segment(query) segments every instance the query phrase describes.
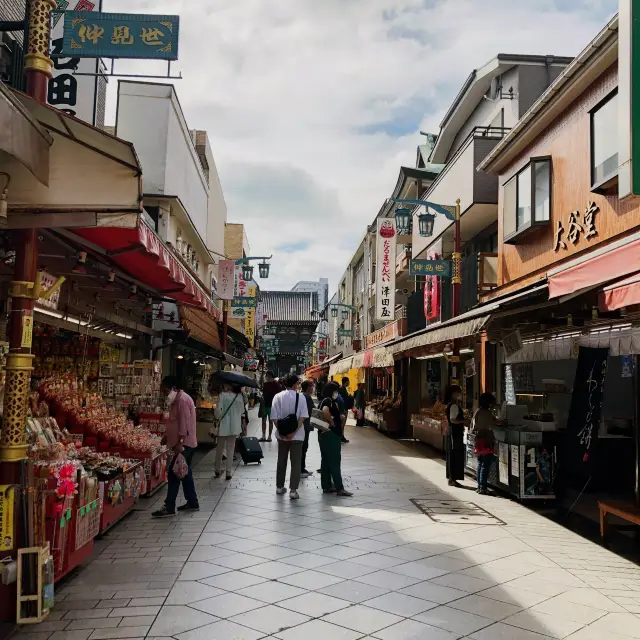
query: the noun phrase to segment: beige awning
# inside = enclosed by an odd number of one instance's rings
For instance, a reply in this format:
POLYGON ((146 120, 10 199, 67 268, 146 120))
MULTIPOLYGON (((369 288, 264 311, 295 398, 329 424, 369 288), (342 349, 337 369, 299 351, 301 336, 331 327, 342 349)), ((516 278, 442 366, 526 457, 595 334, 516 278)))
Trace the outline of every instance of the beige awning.
POLYGON ((343 359, 330 366, 329 373, 330 376, 337 375, 348 372, 352 367, 353 359, 352 355, 348 357, 343 359))
POLYGON ((48 185, 49 179, 49 161, 50 149, 53 139, 5 85, 0 82, 0 170, 8 173, 13 177, 10 165, 16 161, 43 185, 48 185))
POLYGON ((359 352, 361 353, 358 353, 353 356, 352 367, 354 369, 360 369, 364 367, 364 352, 359 352))
POLYGON ((397 354, 417 348, 449 341, 458 338, 463 338, 475 335, 486 325, 490 318, 489 314, 481 315, 455 323, 448 324, 444 326, 438 325, 433 327, 429 327, 421 332, 386 347, 392 354, 397 354))
POLYGON ((372 367, 375 368, 380 368, 393 366, 394 362, 393 353, 385 347, 381 348, 373 350, 372 367))

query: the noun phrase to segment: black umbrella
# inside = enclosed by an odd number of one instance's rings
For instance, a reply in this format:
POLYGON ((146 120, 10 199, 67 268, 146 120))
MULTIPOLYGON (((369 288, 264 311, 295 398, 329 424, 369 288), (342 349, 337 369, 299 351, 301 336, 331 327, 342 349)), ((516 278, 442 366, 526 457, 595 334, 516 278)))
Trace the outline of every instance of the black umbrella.
POLYGON ((255 379, 239 373, 231 371, 218 371, 214 373, 214 379, 219 382, 253 388, 257 389, 259 386, 255 379))

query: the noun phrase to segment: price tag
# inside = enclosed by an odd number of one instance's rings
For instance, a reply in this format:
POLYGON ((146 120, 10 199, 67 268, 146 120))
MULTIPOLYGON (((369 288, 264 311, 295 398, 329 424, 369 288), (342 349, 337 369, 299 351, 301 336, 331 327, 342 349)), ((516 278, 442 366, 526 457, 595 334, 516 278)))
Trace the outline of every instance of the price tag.
POLYGON ((33 317, 29 315, 24 315, 22 319, 22 327, 21 348, 31 348, 32 344, 33 330, 33 317))

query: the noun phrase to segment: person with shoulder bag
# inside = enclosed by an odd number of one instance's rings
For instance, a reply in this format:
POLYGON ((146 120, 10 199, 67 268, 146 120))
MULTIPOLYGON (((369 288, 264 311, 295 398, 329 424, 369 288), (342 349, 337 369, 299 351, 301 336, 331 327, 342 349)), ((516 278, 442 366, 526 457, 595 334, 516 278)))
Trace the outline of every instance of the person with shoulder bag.
POLYGON ((477 459, 477 476, 478 486, 477 493, 483 494, 487 494, 488 486, 488 475, 494 458, 495 440, 493 429, 496 424, 495 418, 491 412, 491 407, 495 404, 496 400, 492 393, 482 393, 479 398, 479 407, 474 414, 471 426, 471 432, 475 437, 474 453, 477 459))
POLYGON ((341 450, 343 434, 342 425, 342 409, 338 402, 339 397, 339 384, 330 381, 323 389, 324 397, 320 404, 320 409, 324 420, 328 425, 328 430, 318 428, 318 437, 321 454, 321 485, 324 493, 334 493, 342 497, 351 497, 353 494, 344 488, 341 472, 341 450))
POLYGON ((222 473, 222 467, 223 455, 226 454, 226 480, 232 479, 233 460, 235 449, 236 439, 242 432, 242 421, 245 410, 245 406, 241 387, 228 384, 224 384, 224 390, 220 393, 214 414, 218 424, 218 435, 214 469, 214 478, 219 478, 222 473))
POLYGON ((276 436, 278 443, 278 456, 276 480, 276 494, 281 495, 286 493, 285 483, 288 458, 291 462, 290 481, 290 498, 294 500, 299 498, 298 490, 301 474, 302 452, 305 435, 304 422, 309 417, 306 401, 297 390, 299 379, 295 374, 290 374, 284 378, 285 390, 279 393, 274 397, 271 411, 271 416, 276 426, 276 436))

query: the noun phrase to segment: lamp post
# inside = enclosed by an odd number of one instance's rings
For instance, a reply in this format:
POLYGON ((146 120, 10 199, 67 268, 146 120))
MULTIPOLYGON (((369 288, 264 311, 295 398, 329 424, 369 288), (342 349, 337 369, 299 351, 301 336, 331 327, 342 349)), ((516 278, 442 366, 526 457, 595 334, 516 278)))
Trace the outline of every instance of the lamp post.
MULTIPOLYGON (((441 214, 454 223, 454 250, 452 254, 452 274, 451 278, 452 294, 452 317, 460 316, 461 306, 461 264, 462 258, 461 254, 460 199, 456 199, 456 205, 443 205, 423 200, 393 199, 394 203, 426 207, 433 210, 435 214, 428 211, 418 214, 419 234, 423 237, 431 237, 433 233, 436 214, 441 214)), ((453 346, 453 356, 450 360, 452 367, 450 371, 450 384, 459 384, 459 340, 455 339, 453 346)), ((396 220, 398 215, 396 211, 396 220)))

